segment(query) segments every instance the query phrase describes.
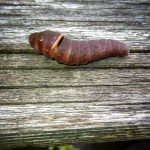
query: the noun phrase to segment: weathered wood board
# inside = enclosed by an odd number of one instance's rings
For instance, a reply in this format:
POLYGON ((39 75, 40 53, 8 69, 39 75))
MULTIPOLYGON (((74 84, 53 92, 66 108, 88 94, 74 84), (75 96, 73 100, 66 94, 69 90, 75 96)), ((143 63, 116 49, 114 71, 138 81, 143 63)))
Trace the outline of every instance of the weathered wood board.
POLYGON ((33 32, 43 30, 55 30, 63 32, 67 35, 72 38, 78 39, 109 38, 117 39, 125 42, 129 44, 131 50, 150 50, 149 34, 150 30, 150 19, 149 4, 149 0, 143 0, 139 1, 135 0, 131 2, 128 0, 121 1, 119 0, 111 0, 110 2, 106 0, 102 1, 101 0, 97 1, 92 0, 92 1, 87 0, 69 1, 60 0, 56 1, 52 0, 37 0, 33 1, 27 0, 23 1, 19 0, 1 0, 0 12, 1 14, 1 29, 0 40, 1 44, 0 48, 11 49, 30 49, 27 39, 30 33, 33 32))
POLYGON ((99 142, 140 139, 150 139, 150 10, 150 0, 113 0, 109 1, 105 0, 35 0, 0 0, 0 149, 8 149, 30 145, 43 146, 47 146, 51 144, 99 142), (28 39, 29 34, 36 31, 47 30, 47 29, 60 31, 70 38, 79 39, 87 39, 110 38, 122 41, 129 45, 131 53, 127 58, 111 58, 92 63, 87 65, 77 66, 70 66, 59 64, 55 61, 47 59, 40 55, 36 55, 33 49, 29 46, 28 39))
POLYGON ((48 59, 47 60, 44 56, 33 54, 1 54, 0 57, 1 62, 0 69, 42 69, 64 69, 87 68, 100 69, 119 68, 124 68, 128 69, 143 68, 149 69, 150 67, 150 53, 133 53, 129 56, 125 58, 110 58, 96 62, 91 63, 91 64, 79 66, 69 66, 60 64, 55 61, 48 59))

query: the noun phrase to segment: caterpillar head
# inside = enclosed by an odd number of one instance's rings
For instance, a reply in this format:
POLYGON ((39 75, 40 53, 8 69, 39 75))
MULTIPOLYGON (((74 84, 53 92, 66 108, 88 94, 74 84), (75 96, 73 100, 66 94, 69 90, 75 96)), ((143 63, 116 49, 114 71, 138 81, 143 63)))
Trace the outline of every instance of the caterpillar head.
POLYGON ((31 46, 35 49, 37 53, 42 54, 46 53, 46 52, 54 49, 58 44, 63 37, 63 35, 62 34, 58 32, 55 32, 47 30, 42 32, 38 32, 32 33, 29 37, 29 42, 31 46))

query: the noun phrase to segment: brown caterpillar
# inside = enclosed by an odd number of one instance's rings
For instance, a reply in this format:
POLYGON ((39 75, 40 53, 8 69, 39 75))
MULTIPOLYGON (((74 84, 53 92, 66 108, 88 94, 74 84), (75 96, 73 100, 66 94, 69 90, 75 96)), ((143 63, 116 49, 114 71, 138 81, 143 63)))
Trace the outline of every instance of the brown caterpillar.
POLYGON ((29 40, 30 44, 39 54, 43 54, 48 58, 54 59, 60 63, 63 63, 69 65, 80 65, 87 64, 91 62, 110 57, 118 56, 119 57, 124 57, 128 55, 129 51, 128 46, 125 44, 119 41, 110 39, 106 39, 94 40, 84 41, 72 40, 65 37, 60 33, 58 32, 49 31, 47 30, 48 31, 38 32, 33 33, 29 36, 29 40))

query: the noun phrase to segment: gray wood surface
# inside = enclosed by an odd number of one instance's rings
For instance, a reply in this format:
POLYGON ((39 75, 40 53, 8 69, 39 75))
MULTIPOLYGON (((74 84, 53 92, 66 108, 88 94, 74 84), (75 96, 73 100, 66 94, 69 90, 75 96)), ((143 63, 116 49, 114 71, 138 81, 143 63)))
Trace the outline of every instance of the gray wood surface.
POLYGON ((150 53, 131 53, 128 57, 124 58, 110 58, 91 63, 91 64, 79 66, 69 66, 60 64, 53 60, 47 59, 43 56, 34 54, 16 54, 12 53, 14 54, 1 54, 0 57, 1 62, 0 69, 42 69, 67 69, 84 68, 103 69, 103 68, 107 69, 116 68, 124 68, 128 69, 143 68, 149 69, 150 67, 150 53))
POLYGON ((150 0, 110 0, 50 0, 0 0, 0 149, 8 149, 30 145, 41 146, 47 146, 51 144, 99 142, 128 140, 139 139, 150 139, 150 40, 150 0), (110 38, 122 41, 129 45, 131 53, 127 58, 111 58, 81 66, 70 66, 59 64, 55 61, 46 59, 44 56, 36 55, 28 42, 28 37, 30 33, 48 29, 63 32, 66 36, 76 39, 87 39, 110 38))
POLYGON ((1 24, 2 30, 0 35, 1 49, 31 49, 28 43, 27 39, 30 33, 37 31, 46 30, 56 30, 62 32, 72 38, 79 39, 84 39, 111 38, 120 40, 125 42, 129 45, 131 50, 150 50, 149 34, 150 30, 150 25, 149 27, 150 19, 149 4, 149 0, 131 0, 133 1, 125 0, 122 1, 118 0, 112 0, 109 2, 106 0, 102 1, 102 0, 97 1, 81 0, 76 1, 74 0, 70 1, 58 0, 59 1, 37 0, 33 1, 27 0, 1 0, 0 12, 2 17, 1 18, 1 24))

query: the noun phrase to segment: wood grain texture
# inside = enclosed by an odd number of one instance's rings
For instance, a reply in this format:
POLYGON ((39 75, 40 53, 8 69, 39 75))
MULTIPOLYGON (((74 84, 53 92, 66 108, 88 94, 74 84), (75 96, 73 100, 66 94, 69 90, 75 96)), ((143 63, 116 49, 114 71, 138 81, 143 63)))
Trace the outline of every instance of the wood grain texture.
POLYGON ((65 69, 88 68, 98 69, 121 68, 125 68, 129 69, 136 68, 145 68, 149 69, 150 67, 150 53, 132 53, 134 54, 130 54, 128 57, 124 58, 110 58, 91 63, 91 64, 79 66, 78 67, 74 66, 70 66, 59 64, 56 61, 48 59, 41 55, 29 54, 1 54, 0 57, 1 62, 0 69, 22 69, 20 70, 27 69, 51 69, 49 70, 56 69, 65 69))
POLYGON ((120 1, 112 0, 111 2, 105 1, 88 1, 84 0, 74 1, 46 1, 48 0, 40 1, 27 1, 29 0, 22 1, 2 0, 0 3, 1 27, 0 42, 1 44, 0 49, 19 49, 17 50, 26 49, 31 49, 28 43, 28 38, 29 34, 36 31, 47 30, 56 30, 64 33, 68 36, 75 39, 91 39, 110 38, 123 41, 129 45, 131 50, 136 51, 149 51, 150 40, 149 27, 150 22, 149 9, 150 5, 149 1, 132 1, 134 2, 126 1, 120 1))
POLYGON ((7 70, 0 70, 1 86, 1 87, 5 88, 14 87, 41 87, 48 86, 46 87, 61 86, 70 86, 68 87, 77 86, 90 86, 111 85, 128 85, 141 84, 139 85, 146 84, 150 81, 150 70, 140 69, 125 70, 121 69, 121 70, 116 69, 102 70, 104 69, 99 70, 87 69, 74 69, 76 70, 69 69, 64 71, 64 69, 60 69, 58 70, 7 70))
POLYGON ((149 138, 150 134, 148 123, 149 117, 149 109, 150 107, 143 104, 139 104, 113 105, 101 105, 100 102, 84 103, 78 103, 73 103, 45 104, 41 104, 31 105, 31 104, 11 106, 10 105, 0 106, 1 114, 3 111, 3 115, 1 115, 1 136, 0 141, 4 146, 4 141, 6 147, 9 145, 13 146, 15 143, 18 147, 19 144, 23 145, 24 143, 38 145, 42 143, 59 143, 64 141, 71 142, 95 141, 95 139, 102 141, 114 139, 115 141, 119 136, 121 140, 130 138, 129 139, 134 137, 135 139, 142 138, 149 138), (97 134, 92 134, 93 130, 97 131, 97 134), (16 129, 16 120, 18 126, 16 129), (112 134, 112 128, 115 134, 112 134), (18 139, 21 141, 17 144, 18 139), (119 131, 122 127, 122 132, 119 131), (118 113, 120 109, 121 113, 118 113), (83 133, 85 133, 85 137, 83 133))
MULTIPOLYGON (((83 86, 63 86, 65 87, 59 86, 54 86, 48 87, 47 85, 39 87, 38 88, 34 86, 14 86, 12 89, 12 86, 8 86, 0 90, 1 97, 0 98, 0 104, 3 105, 8 105, 31 104, 41 104, 45 103, 49 105, 57 103, 58 107, 60 103, 86 103, 91 103, 91 104, 96 102, 103 106, 104 105, 113 105, 117 105, 115 106, 124 105, 125 108, 126 106, 127 105, 139 105, 143 104, 145 107, 149 107, 150 102, 149 98, 150 94, 149 95, 150 91, 149 84, 144 83, 146 84, 125 85, 111 85, 83 86)), ((144 113, 145 110, 140 110, 144 113)), ((117 113, 121 113, 121 109, 120 111, 117 113)), ((96 111, 93 115, 95 114, 96 116, 96 111)), ((55 114, 55 110, 53 110, 54 112, 55 114)), ((126 113, 130 113, 130 109, 129 112, 126 113)), ((72 115, 74 114, 72 111, 72 115)), ((103 112, 104 114, 107 112, 103 112)), ((40 121, 40 116, 39 119, 40 121)), ((86 120, 85 123, 86 125, 86 120)))
POLYGON ((83 143, 143 139, 150 139, 150 42, 150 4, 149 0, 122 0, 124 1, 116 0, 66 0, 33 0, 0 0, 0 74, 0 149, 8 149, 30 145, 34 146, 49 146, 50 144, 75 143, 83 143), (30 33, 41 30, 51 30, 63 32, 69 37, 75 39, 90 39, 109 38, 123 41, 129 45, 131 52, 130 56, 125 58, 111 58, 78 67, 62 65, 54 61, 45 59, 43 56, 36 55, 28 43, 28 37, 30 33))

